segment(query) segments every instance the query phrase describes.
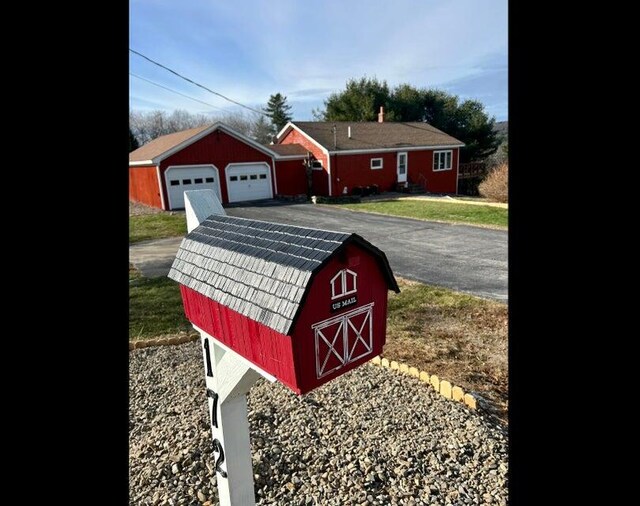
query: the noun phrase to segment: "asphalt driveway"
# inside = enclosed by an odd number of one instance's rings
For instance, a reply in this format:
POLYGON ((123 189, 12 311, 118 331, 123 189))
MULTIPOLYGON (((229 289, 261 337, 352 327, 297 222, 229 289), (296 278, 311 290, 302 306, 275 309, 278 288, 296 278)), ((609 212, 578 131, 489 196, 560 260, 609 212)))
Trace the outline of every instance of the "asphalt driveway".
MULTIPOLYGON (((364 213, 335 208, 329 205, 287 204, 266 201, 258 203, 233 206, 226 209, 228 215, 235 216, 359 234, 386 253, 393 271, 398 276, 508 303, 508 265, 507 258, 508 232, 504 231, 464 225, 455 225, 364 213)), ((166 275, 182 238, 143 242, 130 246, 130 261, 147 276, 166 275)))

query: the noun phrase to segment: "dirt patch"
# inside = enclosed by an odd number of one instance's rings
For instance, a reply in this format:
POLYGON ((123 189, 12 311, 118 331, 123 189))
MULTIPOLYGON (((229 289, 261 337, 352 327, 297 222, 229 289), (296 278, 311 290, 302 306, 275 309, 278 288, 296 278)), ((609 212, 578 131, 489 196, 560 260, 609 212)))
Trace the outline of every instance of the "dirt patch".
POLYGON ((437 295, 432 287, 398 278, 399 286, 404 293, 399 295, 390 293, 389 300, 390 305, 386 344, 382 355, 391 360, 396 360, 438 376, 488 400, 496 415, 506 423, 508 409, 508 307, 504 304, 473 297, 446 299, 447 295, 437 295))
POLYGON ((166 211, 156 208, 145 205, 137 202, 129 201, 129 215, 134 216, 150 214, 166 213, 166 211))

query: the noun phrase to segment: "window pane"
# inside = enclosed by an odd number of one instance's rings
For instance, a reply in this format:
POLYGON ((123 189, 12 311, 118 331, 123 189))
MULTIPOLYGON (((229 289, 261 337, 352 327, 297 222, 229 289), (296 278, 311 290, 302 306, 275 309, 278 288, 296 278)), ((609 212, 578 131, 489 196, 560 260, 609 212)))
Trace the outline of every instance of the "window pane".
POLYGON ((230 179, 232 181, 238 181, 238 177, 236 176, 231 176, 230 179))
POLYGON ((447 152, 446 155, 446 160, 447 158, 446 164, 446 168, 451 168, 451 158, 452 154, 451 152, 447 152))
POLYGON ((194 180, 194 184, 201 184, 203 183, 203 179, 201 178, 197 178, 195 179, 194 180))
POLYGON ((179 180, 171 180, 170 183, 171 186, 175 186, 180 184, 179 180))
POLYGON ((262 179, 266 179, 266 174, 260 174, 259 178, 262 179))
POLYGON ((345 292, 350 292, 355 291, 356 287, 355 282, 356 284, 356 277, 353 275, 349 273, 345 273, 345 292))
POLYGON ((246 181, 248 179, 247 175, 241 175, 240 178, 241 181, 246 181))
POLYGON ((252 174, 251 176, 250 174, 250 179, 253 180, 257 180, 257 176, 256 174, 252 174))
POLYGON ((212 177, 208 177, 205 179, 206 183, 212 183, 214 182, 214 178, 212 177))
POLYGON ((191 183, 191 179, 183 179, 182 182, 183 185, 190 185, 191 183))

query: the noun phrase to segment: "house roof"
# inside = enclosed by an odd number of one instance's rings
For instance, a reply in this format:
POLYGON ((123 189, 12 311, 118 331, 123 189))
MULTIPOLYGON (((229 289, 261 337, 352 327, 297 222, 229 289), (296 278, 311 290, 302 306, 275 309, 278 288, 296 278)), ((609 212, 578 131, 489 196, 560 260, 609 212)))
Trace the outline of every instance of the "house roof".
POLYGON ((288 124, 278 135, 278 139, 282 138, 289 128, 297 128, 306 134, 329 151, 334 152, 358 150, 393 149, 419 147, 455 147, 465 145, 461 141, 426 123, 418 122, 347 122, 343 121, 329 122, 300 122, 296 121, 288 124), (351 138, 348 137, 348 126, 351 126, 351 138), (335 146, 333 128, 334 124, 336 127, 335 146))
POLYGON ((301 145, 296 143, 290 144, 282 144, 264 145, 269 149, 273 151, 282 156, 294 156, 298 155, 303 156, 307 156, 308 150, 301 145))
POLYGON ((254 140, 247 137, 221 122, 217 122, 212 124, 182 131, 158 137, 137 149, 129 153, 129 161, 131 165, 145 165, 150 164, 154 165, 176 152, 186 147, 212 132, 219 129, 262 152, 270 156, 277 158, 281 156, 269 146, 263 145, 254 140))
POLYGON ((366 240, 356 234, 349 234, 221 215, 211 215, 183 239, 169 273, 168 277, 243 315, 286 335, 292 330, 314 276, 332 256, 342 250, 348 243, 356 243, 373 254, 377 259, 387 281, 389 289, 400 292, 385 254, 366 240))
POLYGON ((190 129, 158 137, 140 147, 129 154, 129 161, 140 161, 153 160, 166 152, 188 140, 211 126, 211 124, 199 127, 190 129))

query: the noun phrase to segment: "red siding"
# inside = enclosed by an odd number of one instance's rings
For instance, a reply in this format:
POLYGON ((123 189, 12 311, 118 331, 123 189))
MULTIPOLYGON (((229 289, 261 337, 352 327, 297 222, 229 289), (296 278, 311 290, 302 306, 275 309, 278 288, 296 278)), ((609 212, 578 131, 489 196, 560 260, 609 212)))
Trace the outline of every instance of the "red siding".
POLYGON ((298 375, 298 385, 302 392, 306 392, 333 379, 382 353, 386 338, 387 295, 388 289, 386 281, 375 258, 358 246, 351 244, 346 248, 346 255, 339 254, 331 259, 312 281, 313 285, 293 330, 294 353, 298 375), (315 335, 311 325, 334 316, 346 313, 374 301, 372 312, 373 338, 373 349, 369 354, 319 379, 316 376, 315 349, 315 335), (357 304, 334 313, 330 311, 331 301, 330 281, 342 268, 347 268, 357 273, 357 304))
POLYGON ((288 160, 276 161, 277 183, 278 194, 283 195, 292 195, 307 194, 307 181, 305 168, 302 159, 296 160, 288 160))
POLYGON ((185 286, 180 286, 186 315, 189 320, 247 359, 275 377, 298 394, 304 394, 381 354, 386 338, 387 294, 388 290, 386 281, 375 258, 357 245, 349 244, 343 253, 334 256, 312 280, 312 286, 291 332, 291 337, 281 334, 226 307, 185 286), (327 319, 353 311, 372 302, 372 347, 371 351, 341 368, 317 378, 315 336, 313 325, 327 319), (331 312, 331 279, 343 268, 348 268, 357 274, 357 303, 336 312, 331 312))
MULTIPOLYGON (((341 195, 346 185, 348 195, 354 186, 365 186, 377 184, 381 191, 391 191, 395 190, 397 179, 397 152, 374 153, 331 156, 331 166, 334 190, 333 195, 341 195), (383 158, 383 168, 371 170, 370 165, 371 158, 383 158)), ((452 155, 452 170, 433 172, 433 150, 407 151, 408 164, 407 179, 409 183, 423 184, 428 192, 437 193, 456 193, 457 173, 458 148, 454 148, 452 155)))
POLYGON ((374 153, 347 155, 333 155, 331 162, 334 190, 334 195, 342 195, 346 185, 348 195, 354 186, 367 186, 375 184, 379 186, 380 191, 394 191, 397 179, 396 166, 397 153, 393 152, 385 152, 381 153, 374 153), (383 158, 383 168, 371 170, 370 165, 372 158, 383 158))
POLYGON ((315 195, 329 196, 328 183, 328 162, 327 157, 319 146, 314 143, 294 129, 291 129, 287 135, 280 141, 280 144, 290 144, 297 143, 301 145, 311 152, 316 159, 322 161, 323 170, 314 170, 312 173, 312 183, 313 187, 312 192, 315 195))
POLYGON ((178 165, 212 164, 218 169, 220 181, 221 193, 223 203, 228 203, 228 197, 225 170, 228 164, 233 163, 266 162, 270 168, 273 194, 275 194, 272 157, 220 130, 217 130, 165 159, 160 164, 162 184, 166 202, 168 202, 167 192, 165 186, 164 173, 169 166, 178 165))
POLYGON ((133 201, 142 203, 154 207, 162 209, 162 205, 157 175, 156 166, 146 166, 142 167, 129 167, 129 199, 133 201))
POLYGON ((426 187, 427 191, 433 193, 456 193, 457 187, 457 168, 458 164, 459 148, 454 148, 452 151, 452 169, 444 171, 433 171, 433 150, 419 151, 408 151, 408 181, 414 183, 419 183, 426 187))
POLYGON ((275 377, 297 393, 301 393, 296 381, 293 358, 292 341, 291 337, 281 334, 226 307, 183 285, 180 285, 186 317, 193 323, 244 357, 275 377))

